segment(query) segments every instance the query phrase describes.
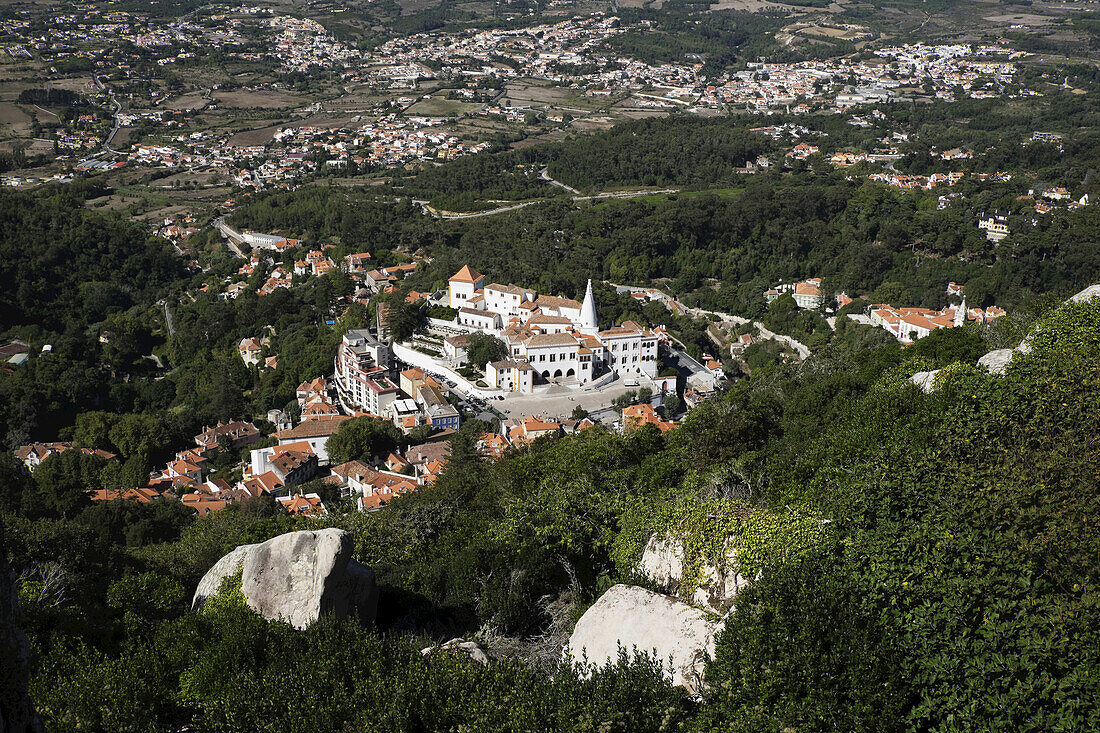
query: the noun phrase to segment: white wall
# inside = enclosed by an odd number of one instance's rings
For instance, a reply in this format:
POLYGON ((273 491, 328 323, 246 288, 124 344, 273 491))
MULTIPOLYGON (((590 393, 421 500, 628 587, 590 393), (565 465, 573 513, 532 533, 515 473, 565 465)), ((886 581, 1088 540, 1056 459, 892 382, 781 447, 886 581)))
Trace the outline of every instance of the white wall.
POLYGON ((422 369, 429 374, 441 375, 452 380, 458 385, 457 391, 467 395, 475 395, 483 399, 490 399, 504 394, 503 390, 483 388, 477 387, 446 365, 425 354, 396 343, 393 346, 393 352, 395 357, 405 363, 422 369))

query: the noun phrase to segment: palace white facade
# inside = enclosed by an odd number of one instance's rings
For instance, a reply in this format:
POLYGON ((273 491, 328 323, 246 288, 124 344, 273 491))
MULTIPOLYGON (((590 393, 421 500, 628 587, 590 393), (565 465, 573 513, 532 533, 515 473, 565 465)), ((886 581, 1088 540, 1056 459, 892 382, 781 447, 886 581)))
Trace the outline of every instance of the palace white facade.
POLYGON ((618 327, 600 330, 590 280, 582 303, 566 298, 542 295, 532 290, 511 285, 483 285, 484 276, 465 266, 449 282, 449 304, 458 310, 457 324, 497 335, 508 346, 509 358, 485 366, 487 384, 494 388, 529 393, 534 389, 535 378, 575 380, 579 384, 587 384, 600 374, 609 370, 619 374, 653 378, 658 372, 657 335, 628 320, 618 327))

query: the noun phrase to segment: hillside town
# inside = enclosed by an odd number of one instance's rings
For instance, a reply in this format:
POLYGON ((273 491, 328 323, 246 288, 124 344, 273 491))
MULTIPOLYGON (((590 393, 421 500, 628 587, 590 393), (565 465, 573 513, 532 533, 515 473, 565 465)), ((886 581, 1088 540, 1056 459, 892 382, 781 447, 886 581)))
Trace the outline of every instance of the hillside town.
MULTIPOLYGON (((973 99, 1020 95, 1014 49, 999 44, 883 45, 859 57, 784 63, 748 61, 746 70, 707 75, 701 60, 651 64, 613 51, 616 37, 652 31, 652 20, 634 21, 597 13, 511 29, 436 31, 395 37, 367 51, 340 41, 318 21, 280 14, 261 6, 213 5, 164 23, 141 13, 88 8, 57 16, 43 30, 18 11, 0 22, 10 41, 2 50, 13 59, 37 55, 51 62, 45 83, 60 82, 76 68, 89 69, 93 80, 72 94, 88 111, 54 127, 59 181, 72 174, 111 172, 123 167, 204 172, 246 189, 291 188, 310 176, 396 168, 415 163, 438 162, 488 149, 491 141, 454 126, 458 119, 487 115, 522 127, 535 120, 553 129, 579 113, 574 104, 549 101, 505 104, 511 84, 524 80, 564 91, 567 97, 654 110, 681 109, 696 113, 843 114, 864 125, 851 111, 867 106, 911 102, 915 95, 947 100, 961 94, 973 99), (219 98, 284 97, 291 92, 282 75, 337 74, 342 87, 374 95, 353 115, 322 115, 322 103, 309 106, 311 122, 281 124, 266 135, 248 139, 207 121, 220 115, 219 98), (231 62, 269 67, 276 79, 257 79, 244 88, 214 84, 199 93, 178 94, 157 88, 141 96, 137 69, 146 62, 172 73, 194 68, 212 51, 231 62), (444 96, 431 90, 447 82, 447 111, 430 111, 444 96)), ((926 188, 955 183, 954 172, 939 178, 905 176, 888 170, 874 175, 889 185, 926 188)), ((889 145, 885 154, 838 151, 834 165, 890 161, 889 145)), ((797 160, 815 152, 808 144, 790 151, 797 160)), ((36 183, 40 180, 8 176, 9 185, 36 183)))
MULTIPOLYGON (((323 486, 352 502, 358 511, 377 510, 397 496, 431 485, 447 465, 451 440, 468 416, 499 427, 477 435, 476 450, 491 461, 546 436, 566 435, 601 424, 621 434, 651 425, 663 434, 676 424, 662 403, 677 394, 677 376, 662 377, 661 363, 696 364, 684 386, 689 406, 714 395, 726 380, 721 362, 708 355, 700 365, 680 350, 663 327, 648 329, 630 321, 601 327, 590 280, 581 301, 487 281, 485 276, 465 265, 449 279, 447 290, 423 296, 454 312, 452 320, 429 319, 422 332, 402 344, 387 338, 382 328, 351 329, 342 335, 330 376, 319 376, 297 386, 295 411, 272 410, 264 417, 272 432, 266 434, 253 422, 235 421, 209 426, 138 488, 97 490, 91 497, 95 501, 173 499, 203 515, 255 497, 271 496, 287 513, 321 517, 329 510, 318 492, 299 488, 323 486), (399 445, 366 461, 332 462, 328 450, 328 440, 354 417, 392 425, 402 437, 399 445), (468 353, 478 339, 495 342, 502 358, 477 364, 468 353), (225 465, 225 452, 241 456, 240 463, 225 465), (581 409, 575 398, 585 396, 592 410, 581 409)), ((883 329, 905 346, 939 329, 988 324, 1005 315, 1004 309, 967 307, 963 287, 951 282, 945 295, 962 302, 940 309, 876 304, 846 317, 857 323, 883 329)), ((350 254, 338 265, 318 250, 296 264, 295 275, 315 278, 338 266, 375 292, 394 291, 394 279, 416 269, 414 265, 372 270, 370 253, 350 254)), ((789 296, 800 311, 826 311, 826 286, 820 277, 777 285, 763 293, 767 304, 789 296)), ((114 454, 56 442, 19 445, 14 455, 30 473, 51 455, 74 449, 113 462, 114 454)), ((243 338, 237 349, 244 365, 261 370, 278 370, 278 355, 270 353, 268 336, 243 338)), ((254 247, 252 266, 264 267, 263 253, 297 248, 297 241, 250 231, 245 235, 254 247)), ((729 344, 730 353, 737 356, 761 337, 746 332, 729 344)), ((632 295, 660 301, 669 297, 657 290, 636 289, 632 295)), ((854 301, 843 292, 834 298, 839 309, 854 301)), ((670 309, 684 308, 668 299, 670 309)))

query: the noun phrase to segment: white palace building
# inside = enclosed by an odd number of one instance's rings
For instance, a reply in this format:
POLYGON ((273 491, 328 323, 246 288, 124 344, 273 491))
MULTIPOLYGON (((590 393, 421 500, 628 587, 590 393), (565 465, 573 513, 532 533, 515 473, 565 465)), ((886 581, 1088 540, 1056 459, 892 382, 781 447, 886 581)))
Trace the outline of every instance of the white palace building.
POLYGON ((544 295, 514 285, 484 284, 484 277, 466 265, 449 279, 449 306, 458 311, 456 322, 467 330, 480 330, 498 337, 508 346, 510 357, 505 360, 485 365, 486 381, 492 388, 531 393, 537 378, 574 380, 582 386, 610 370, 621 376, 656 377, 658 372, 658 336, 631 321, 600 331, 590 279, 583 301, 544 295))

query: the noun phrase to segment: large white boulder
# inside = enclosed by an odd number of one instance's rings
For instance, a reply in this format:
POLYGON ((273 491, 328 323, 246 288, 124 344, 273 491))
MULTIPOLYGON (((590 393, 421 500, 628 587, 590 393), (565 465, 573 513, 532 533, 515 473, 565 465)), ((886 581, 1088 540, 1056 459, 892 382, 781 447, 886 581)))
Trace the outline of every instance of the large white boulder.
POLYGON ((1069 298, 1069 302, 1081 302, 1100 297, 1100 284, 1094 284, 1077 293, 1069 298))
POLYGON ((619 584, 612 587, 579 619, 569 641, 566 653, 573 662, 585 660, 599 667, 618 659, 620 647, 632 656, 637 652, 652 654, 664 665, 673 684, 683 687, 694 695, 704 690, 703 677, 707 658, 714 655, 716 634, 720 623, 710 620, 704 612, 678 600, 635 586, 619 584))
POLYGON ((978 360, 977 365, 994 375, 1000 375, 1004 374, 1015 353, 1015 349, 999 349, 988 352, 978 360))
POLYGON ((646 544, 638 568, 639 574, 651 581, 666 593, 678 596, 701 608, 720 614, 728 610, 739 590, 750 582, 740 574, 736 558, 736 549, 729 547, 724 557, 718 563, 704 561, 698 586, 691 590, 690 598, 683 586, 684 570, 684 549, 682 540, 653 535, 646 544))
POLYGON ((268 619, 284 621, 299 629, 304 628, 324 614, 331 613, 340 618, 355 614, 363 621, 373 621, 376 612, 378 597, 373 571, 351 559, 353 544, 351 535, 338 528, 316 531, 300 531, 288 533, 258 544, 240 546, 219 560, 201 580, 196 590, 192 607, 197 610, 206 599, 216 594, 225 580, 241 572, 241 590, 250 608, 268 619))

